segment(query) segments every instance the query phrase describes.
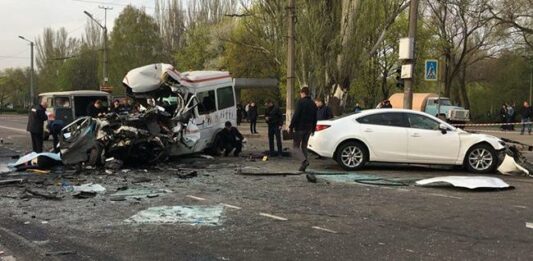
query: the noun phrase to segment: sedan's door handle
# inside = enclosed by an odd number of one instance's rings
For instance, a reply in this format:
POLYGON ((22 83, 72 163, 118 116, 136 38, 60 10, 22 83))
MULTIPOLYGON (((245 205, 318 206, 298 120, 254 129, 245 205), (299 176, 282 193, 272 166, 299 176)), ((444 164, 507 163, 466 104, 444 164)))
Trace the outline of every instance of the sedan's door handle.
POLYGON ((374 131, 371 129, 366 129, 365 128, 364 132, 370 133, 374 131))
POLYGON ((414 133, 410 136, 413 137, 421 137, 421 135, 417 133, 414 133))

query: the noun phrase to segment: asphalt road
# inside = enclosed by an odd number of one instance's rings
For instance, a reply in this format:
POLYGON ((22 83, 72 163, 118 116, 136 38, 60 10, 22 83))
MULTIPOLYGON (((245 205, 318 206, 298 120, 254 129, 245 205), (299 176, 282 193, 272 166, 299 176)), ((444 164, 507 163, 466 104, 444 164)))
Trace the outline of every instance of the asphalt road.
MULTIPOLYGON (((533 256, 533 229, 527 227, 526 223, 533 223, 533 178, 492 175, 501 178, 516 189, 499 191, 473 191, 443 187, 391 186, 364 185, 353 182, 327 182, 309 183, 303 175, 253 176, 235 175, 235 168, 253 171, 288 171, 297 167, 297 163, 289 159, 253 160, 242 158, 182 158, 169 163, 105 175, 99 171, 85 171, 78 175, 52 173, 45 175, 22 173, 10 174, 9 178, 24 178, 29 181, 23 186, 0 186, 0 251, 6 251, 0 257, 13 256, 18 260, 326 260, 530 260, 533 256), (148 207, 171 206, 222 206, 220 225, 210 226, 179 224, 128 224, 125 220, 148 207), (99 183, 107 189, 107 193, 88 199, 75 199, 67 192, 61 200, 47 200, 40 198, 23 198, 25 188, 56 190, 67 180, 72 183, 99 183), (125 186, 172 190, 154 198, 131 199, 113 202, 111 194, 125 186), (198 171, 198 176, 190 179, 176 178, 176 171, 181 168, 191 168, 198 171), (141 177, 148 177, 150 181, 138 182, 141 177)), ((371 167, 355 174, 373 175, 385 178, 417 179, 451 175, 471 175, 460 170, 433 167, 380 165, 371 167)), ((25 122, 23 118, 9 116, 0 120, 0 138, 5 139, 0 149, 0 160, 9 161, 9 156, 28 149, 28 139, 23 131, 25 122)), ((312 160, 311 169, 338 173, 342 172, 331 160, 312 160)), ((250 143, 245 150, 244 155, 265 149, 264 136, 249 137, 250 143)))

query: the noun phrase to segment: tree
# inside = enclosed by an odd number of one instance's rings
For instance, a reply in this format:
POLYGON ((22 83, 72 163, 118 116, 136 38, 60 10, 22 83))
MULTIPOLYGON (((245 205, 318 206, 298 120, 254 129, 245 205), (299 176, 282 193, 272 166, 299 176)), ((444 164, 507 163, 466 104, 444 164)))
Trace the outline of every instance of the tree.
POLYGON ((110 82, 115 88, 116 93, 120 94, 123 93, 122 82, 123 78, 127 72, 133 68, 148 64, 161 62, 163 57, 162 52, 162 43, 159 32, 159 28, 154 18, 146 14, 144 10, 136 8, 130 5, 124 8, 121 13, 115 21, 110 41, 110 82))
POLYGON ((496 20, 498 25, 502 26, 506 29, 509 29, 510 35, 518 35, 529 49, 533 48, 533 16, 532 12, 533 8, 533 0, 491 0, 486 3, 492 19, 496 20))
POLYGON ((36 85, 38 88, 35 93, 38 93, 44 91, 53 91, 58 90, 58 78, 63 64, 67 59, 76 55, 79 47, 79 40, 74 38, 69 37, 65 28, 61 28, 57 31, 51 28, 46 28, 43 33, 42 36, 37 38, 36 43, 37 54, 36 57, 36 63, 39 73, 37 78, 38 80, 36 85))

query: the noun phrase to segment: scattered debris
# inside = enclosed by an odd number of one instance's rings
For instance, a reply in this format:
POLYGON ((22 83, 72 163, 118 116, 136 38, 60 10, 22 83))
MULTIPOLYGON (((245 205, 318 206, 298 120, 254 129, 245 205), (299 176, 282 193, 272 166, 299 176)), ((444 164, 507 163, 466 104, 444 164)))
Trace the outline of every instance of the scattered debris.
POLYGON ((438 177, 420 180, 415 183, 420 186, 424 186, 428 185, 433 186, 445 184, 463 188, 474 189, 483 188, 502 189, 513 188, 499 178, 492 177, 478 176, 445 176, 443 177, 438 177))
POLYGON ((99 184, 87 183, 89 184, 85 184, 78 186, 73 186, 73 191, 76 192, 95 193, 104 193, 106 192, 106 188, 99 184))
POLYGON ((177 174, 178 178, 183 179, 187 179, 195 177, 197 177, 198 174, 196 170, 190 170, 188 171, 182 172, 178 172, 177 174))
POLYGON ((118 170, 122 168, 123 164, 124 164, 122 160, 116 159, 113 157, 106 159, 104 164, 104 168, 112 170, 118 170))
POLYGON ((199 157, 206 159, 214 159, 214 157, 209 155, 207 155, 201 154, 203 155, 199 155, 199 157))
POLYGON ((217 226, 222 224, 221 216, 224 209, 222 205, 217 205, 213 206, 168 206, 152 207, 141 211, 124 221, 127 223, 132 224, 167 224, 178 223, 190 225, 194 225, 217 226))
POLYGON ((113 194, 111 196, 110 200, 113 201, 122 201, 128 199, 136 199, 147 198, 150 194, 153 198, 153 195, 159 195, 172 192, 171 190, 159 189, 141 187, 139 188, 127 188, 123 190, 120 190, 113 194))
POLYGON ((149 182, 150 182, 153 180, 147 177, 141 176, 142 177, 137 177, 131 182, 134 184, 149 182))
POLYGON ((26 192, 31 195, 40 197, 51 200, 61 200, 62 198, 63 197, 59 196, 57 192, 48 192, 43 190, 39 190, 31 188, 26 188, 25 191, 26 192))
POLYGON ((505 175, 520 174, 525 174, 526 176, 533 177, 533 164, 529 162, 524 155, 520 152, 516 146, 509 146, 506 150, 504 159, 500 165, 497 170, 501 173, 505 175))
POLYGON ((530 228, 533 229, 533 223, 531 222, 526 222, 526 228, 530 228))
POLYGON ((0 180, 0 185, 17 184, 21 184, 26 180, 22 179, 7 179, 5 180, 0 180))
POLYGON ((81 191, 73 195, 74 198, 81 199, 93 198, 94 197, 98 194, 97 192, 81 191))
POLYGON ((67 255, 76 254, 76 251, 72 250, 68 250, 64 251, 60 251, 48 252, 47 251, 46 256, 58 256, 67 255))
POLYGON ((253 169, 243 170, 242 168, 238 168, 235 173, 238 175, 262 176, 277 176, 296 175, 300 175, 304 173, 300 171, 281 171, 275 172, 277 171, 271 171, 263 169, 251 170, 253 169))
POLYGON ((207 199, 203 198, 190 195, 186 195, 186 197, 197 200, 201 201, 205 201, 207 199))

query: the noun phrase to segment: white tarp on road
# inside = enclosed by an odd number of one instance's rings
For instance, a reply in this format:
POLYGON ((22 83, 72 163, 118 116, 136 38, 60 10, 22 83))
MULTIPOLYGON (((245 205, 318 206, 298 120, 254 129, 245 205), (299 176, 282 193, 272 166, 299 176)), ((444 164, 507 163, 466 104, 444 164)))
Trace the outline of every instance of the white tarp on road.
POLYGON ((420 186, 431 185, 436 185, 444 183, 450 184, 456 187, 461 187, 470 189, 485 188, 496 188, 500 189, 505 188, 509 188, 510 186, 502 180, 498 178, 493 177, 479 176, 445 176, 441 177, 438 177, 420 180, 415 183, 420 186))

